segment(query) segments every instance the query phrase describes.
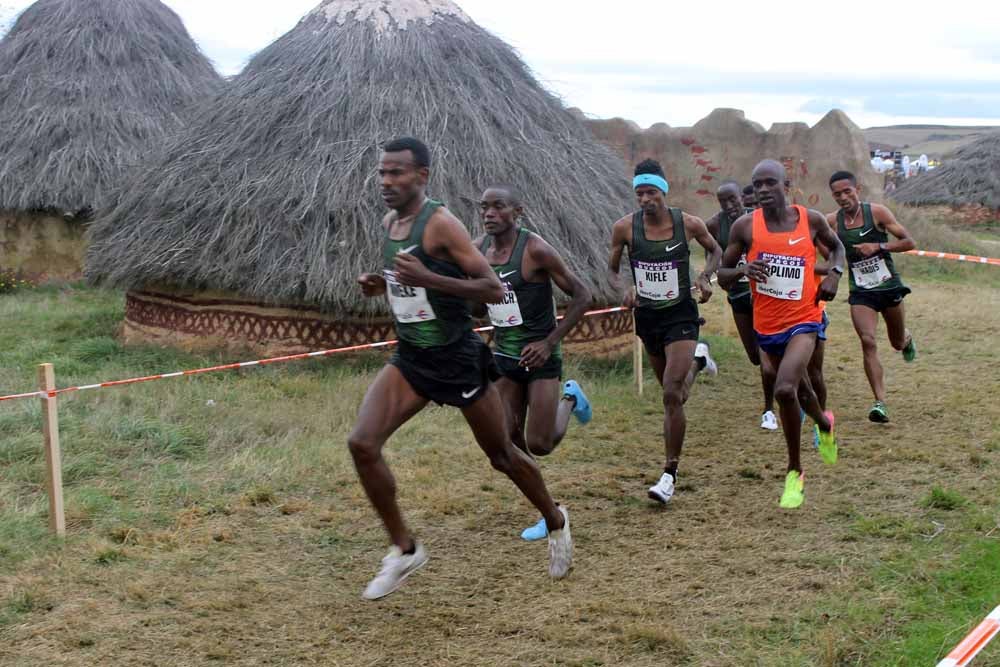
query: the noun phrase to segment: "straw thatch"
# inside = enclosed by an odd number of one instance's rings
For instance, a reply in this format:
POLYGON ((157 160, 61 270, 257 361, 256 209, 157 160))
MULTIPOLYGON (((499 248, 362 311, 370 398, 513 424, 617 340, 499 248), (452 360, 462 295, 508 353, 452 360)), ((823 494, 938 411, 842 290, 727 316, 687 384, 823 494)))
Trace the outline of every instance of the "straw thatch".
POLYGON ((331 0, 314 9, 292 30, 256 56, 230 84, 213 109, 172 142, 159 160, 127 185, 116 207, 95 223, 88 263, 88 277, 102 283, 135 288, 155 284, 227 290, 268 302, 300 301, 341 313, 385 312, 380 300, 362 300, 354 280, 359 273, 378 268, 383 231, 379 223, 385 211, 376 174, 379 146, 398 134, 422 137, 433 150, 431 195, 443 200, 475 233, 479 228, 477 202, 484 185, 500 180, 521 188, 529 210, 527 224, 547 237, 600 296, 612 298, 604 267, 609 226, 632 205, 625 165, 594 138, 557 98, 544 90, 510 47, 475 24, 450 0, 331 0))
POLYGON ((222 81, 186 31, 178 16, 158 0, 38 0, 21 14, 0 44, 0 209, 25 211, 44 210, 73 214, 102 205, 110 188, 119 184, 123 171, 137 165, 146 151, 180 126, 182 113, 196 101, 216 93, 222 81))
POLYGON ((897 188, 892 197, 901 203, 919 205, 949 205, 953 206, 978 205, 1000 210, 1000 133, 993 133, 984 136, 956 151, 955 155, 939 168, 911 178, 897 188))

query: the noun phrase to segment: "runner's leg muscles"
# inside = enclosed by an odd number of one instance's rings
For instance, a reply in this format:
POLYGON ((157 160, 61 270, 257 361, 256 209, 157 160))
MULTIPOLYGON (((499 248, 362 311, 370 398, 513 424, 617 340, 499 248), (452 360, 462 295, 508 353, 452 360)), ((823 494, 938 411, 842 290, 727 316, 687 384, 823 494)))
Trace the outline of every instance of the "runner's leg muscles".
POLYGON ((885 401, 884 372, 878 357, 876 335, 878 313, 873 309, 866 306, 852 305, 850 309, 852 322, 861 342, 864 361, 864 368, 875 399, 879 401, 885 401))
POLYGON ((526 389, 528 407, 526 438, 528 449, 533 455, 544 456, 550 454, 564 437, 573 406, 573 401, 562 400, 561 388, 563 383, 557 378, 537 380, 530 383, 526 389))
POLYGON ((886 324, 888 337, 891 345, 897 352, 904 349, 909 340, 909 333, 906 329, 905 324, 905 319, 904 306, 901 301, 898 305, 885 309, 882 314, 884 320, 886 324))
POLYGON ((550 531, 559 530, 563 525, 563 518, 546 487, 539 469, 533 460, 512 444, 503 423, 503 410, 499 394, 491 384, 480 399, 473 404, 462 409, 463 414, 470 427, 479 446, 489 458, 494 469, 508 476, 545 518, 550 531))
POLYGON ((508 431, 514 445, 523 451, 527 451, 528 444, 525 435, 525 427, 528 405, 526 391, 524 386, 505 377, 500 377, 495 384, 504 406, 508 431))
POLYGON ((817 339, 815 350, 808 366, 808 377, 817 400, 822 411, 826 411, 827 401, 827 389, 823 372, 823 367, 826 343, 817 339))
POLYGON ((801 415, 798 397, 801 384, 806 377, 806 369, 815 347, 816 333, 794 335, 786 347, 784 355, 779 358, 766 352, 772 364, 777 366, 777 375, 775 385, 775 399, 779 406, 783 431, 788 452, 788 469, 801 472, 800 448, 801 434, 801 415))
POLYGON ((663 375, 663 403, 665 410, 664 428, 666 457, 666 467, 676 466, 679 460, 686 430, 686 419, 684 407, 689 395, 690 386, 687 381, 691 368, 694 364, 694 352, 697 345, 697 341, 681 340, 669 344, 665 349, 665 369, 663 375))
POLYGON ((370 501, 379 515, 393 543, 405 552, 412 547, 412 538, 406 526, 396 501, 396 486, 394 478, 382 455, 383 446, 393 432, 427 405, 427 401, 416 393, 395 366, 387 365, 379 373, 365 395, 354 427, 348 438, 348 445, 361 483, 370 501))

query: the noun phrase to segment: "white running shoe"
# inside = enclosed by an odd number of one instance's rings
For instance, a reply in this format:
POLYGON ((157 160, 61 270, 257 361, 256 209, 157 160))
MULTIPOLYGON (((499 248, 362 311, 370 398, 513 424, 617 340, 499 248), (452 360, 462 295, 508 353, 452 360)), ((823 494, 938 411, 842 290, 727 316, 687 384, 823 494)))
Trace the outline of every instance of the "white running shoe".
POLYGON ((549 563, 549 573, 552 578, 557 579, 565 578, 572 566, 573 552, 573 545, 570 528, 570 522, 566 508, 558 505, 558 510, 562 513, 565 522, 563 528, 548 533, 549 563))
POLYGON ((718 367, 716 363, 710 355, 710 348, 707 343, 699 342, 696 347, 694 355, 695 358, 703 358, 705 361, 705 365, 704 369, 708 374, 713 376, 718 374, 718 367))
POLYGON ((773 431, 778 429, 778 423, 775 414, 770 410, 763 413, 762 415, 760 428, 773 431))
POLYGON ((664 472, 658 482, 653 486, 649 488, 648 495, 651 499, 655 500, 663 504, 667 504, 674 494, 675 488, 674 478, 669 473, 664 472))
POLYGON ((387 554, 382 560, 382 565, 376 577, 368 584, 363 593, 363 597, 368 600, 376 600, 384 597, 396 591, 404 582, 408 576, 427 563, 428 557, 423 545, 418 542, 414 554, 403 554, 398 546, 392 546, 387 554))

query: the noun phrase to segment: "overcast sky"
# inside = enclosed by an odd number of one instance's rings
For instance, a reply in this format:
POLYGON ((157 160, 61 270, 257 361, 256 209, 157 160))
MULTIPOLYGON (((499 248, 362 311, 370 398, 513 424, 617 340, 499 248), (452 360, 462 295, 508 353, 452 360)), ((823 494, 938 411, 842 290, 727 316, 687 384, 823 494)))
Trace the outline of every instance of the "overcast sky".
MULTIPOLYGON (((691 125, 717 107, 736 107, 764 126, 783 121, 815 122, 833 106, 842 108, 861 126, 912 123, 1000 125, 1000 3, 968 0, 840 3, 823 0, 776 0, 767 5, 726 0, 601 4, 563 0, 458 0, 471 18, 515 47, 545 85, 591 115, 601 117, 623 116, 646 126, 662 121, 674 126, 691 125)), ((183 19, 196 41, 223 74, 237 74, 249 57, 295 25, 319 0, 165 0, 183 19)), ((0 0, 0 5, 19 12, 32 0, 0 0)))

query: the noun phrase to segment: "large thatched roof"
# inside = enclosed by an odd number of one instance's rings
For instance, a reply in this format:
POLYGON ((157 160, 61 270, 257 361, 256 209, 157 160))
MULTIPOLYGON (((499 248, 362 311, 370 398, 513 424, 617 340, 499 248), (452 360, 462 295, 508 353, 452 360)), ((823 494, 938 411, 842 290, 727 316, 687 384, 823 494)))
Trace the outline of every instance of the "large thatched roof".
POLYGON ((106 192, 120 181, 123 171, 137 164, 150 147, 179 126, 182 113, 195 102, 217 92, 222 80, 187 33, 179 17, 158 0, 38 0, 21 14, 0 44, 0 209, 22 210, 51 209, 71 213, 103 204, 106 192))
POLYGON ((479 227, 477 205, 482 188, 496 179, 521 187, 529 210, 528 224, 550 240, 602 297, 611 297, 604 267, 609 226, 632 205, 626 167, 550 94, 543 89, 511 48, 473 22, 450 0, 328 0, 304 17, 299 25, 252 59, 245 71, 232 81, 211 112, 192 124, 158 161, 126 187, 116 208, 94 223, 87 275, 99 282, 129 287, 157 284, 230 290, 265 301, 302 301, 340 312, 380 312, 385 304, 361 298, 353 280, 361 272, 377 269, 382 233, 379 223, 384 213, 376 173, 380 145, 397 135, 419 136, 431 146, 434 161, 430 194, 445 201, 475 232, 479 227))
POLYGON ((909 179, 894 192, 893 198, 902 203, 920 205, 981 205, 1000 210, 1000 133, 991 133, 961 148, 939 168, 909 179))

